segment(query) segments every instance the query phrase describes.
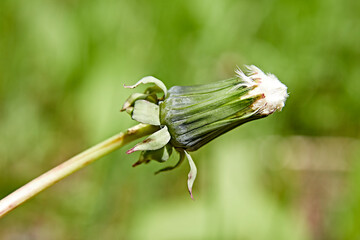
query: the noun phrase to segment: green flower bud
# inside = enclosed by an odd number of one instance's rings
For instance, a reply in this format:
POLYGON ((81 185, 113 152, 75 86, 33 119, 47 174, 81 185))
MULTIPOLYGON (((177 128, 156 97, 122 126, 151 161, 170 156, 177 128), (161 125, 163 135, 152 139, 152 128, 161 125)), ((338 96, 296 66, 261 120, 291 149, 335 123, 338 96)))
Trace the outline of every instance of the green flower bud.
POLYGON ((134 166, 154 160, 161 162, 167 161, 172 152, 173 146, 180 154, 179 162, 175 166, 162 169, 158 173, 178 167, 186 156, 189 162, 190 170, 188 177, 188 188, 192 198, 192 186, 197 174, 196 165, 187 151, 195 151, 210 141, 232 129, 247 122, 265 117, 283 108, 287 97, 287 87, 283 84, 272 74, 266 74, 254 66, 248 66, 249 75, 245 75, 241 70, 236 70, 237 76, 230 79, 203 85, 187 86, 174 86, 168 91, 161 81, 153 77, 146 77, 128 88, 134 88, 140 84, 152 83, 156 86, 149 88, 142 94, 132 94, 124 104, 122 111, 126 110, 134 120, 151 125, 159 126, 159 130, 131 149, 127 153, 138 151, 143 151, 139 161, 134 166), (163 96, 158 97, 158 92, 163 92, 163 96))
POLYGON ((265 117, 277 110, 281 110, 287 97, 286 86, 281 83, 274 75, 266 75, 259 69, 254 66, 249 66, 250 74, 251 75, 247 76, 239 70, 237 72, 238 76, 234 78, 227 80, 209 84, 192 86, 177 86, 173 87, 169 90, 164 102, 160 103, 160 118, 161 124, 168 127, 171 137, 172 146, 184 149, 188 151, 194 151, 215 138, 230 130, 247 122, 265 117))

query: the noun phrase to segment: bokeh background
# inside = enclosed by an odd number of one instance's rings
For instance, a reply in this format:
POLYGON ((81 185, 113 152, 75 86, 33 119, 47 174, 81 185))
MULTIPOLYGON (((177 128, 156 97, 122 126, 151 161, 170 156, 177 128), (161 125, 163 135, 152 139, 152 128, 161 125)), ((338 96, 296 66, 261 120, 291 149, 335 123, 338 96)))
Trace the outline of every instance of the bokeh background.
MULTIPOLYGON (((238 239, 242 240, 261 239, 320 239, 333 240, 360 239, 360 78, 360 2, 352 0, 269 0, 251 1, 219 0, 215 1, 195 0, 153 1, 91 0, 34 0, 30 1, 0 0, 0 198, 5 196, 28 181, 90 146, 135 124, 127 114, 118 112, 131 90, 122 88, 123 84, 132 84, 144 76, 152 75, 164 81, 167 86, 199 84, 233 77, 235 65, 255 64, 267 72, 272 72, 288 86, 290 96, 283 111, 264 119, 246 124, 215 140, 192 154, 199 168, 194 190, 195 201, 191 200, 187 192, 186 181, 189 168, 186 164, 171 172, 156 176, 152 174, 164 165, 156 163, 131 168, 138 157, 137 153, 128 156, 124 153, 130 146, 117 151, 60 182, 9 214, 0 220, 0 239, 10 240, 55 239, 238 239)), ((173 157, 168 164, 176 162, 177 158, 173 157)))

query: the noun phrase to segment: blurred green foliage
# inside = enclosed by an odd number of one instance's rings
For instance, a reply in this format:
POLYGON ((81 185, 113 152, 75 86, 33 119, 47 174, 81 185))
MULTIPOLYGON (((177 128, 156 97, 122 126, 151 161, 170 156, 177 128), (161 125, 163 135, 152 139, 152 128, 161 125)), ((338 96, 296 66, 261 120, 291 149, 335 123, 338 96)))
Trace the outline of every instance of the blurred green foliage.
POLYGON ((133 169, 130 165, 137 160, 136 154, 126 156, 123 148, 59 183, 0 220, 0 239, 360 239, 360 166, 359 162, 360 112, 360 16, 360 1, 337 1, 333 0, 295 1, 278 0, 242 1, 231 0, 117 1, 73 0, 55 1, 35 0, 31 1, 1 0, 0 7, 0 198, 5 196, 28 181, 84 149, 135 124, 128 116, 118 112, 123 102, 132 91, 122 88, 123 83, 132 84, 144 76, 152 75, 164 81, 167 86, 198 84, 233 77, 235 65, 254 64, 267 72, 272 72, 289 87, 290 96, 283 111, 263 120, 247 124, 217 139, 192 155, 198 166, 198 176, 194 191, 195 201, 191 200, 186 190, 187 166, 156 177, 152 174, 162 166, 155 163, 133 169))

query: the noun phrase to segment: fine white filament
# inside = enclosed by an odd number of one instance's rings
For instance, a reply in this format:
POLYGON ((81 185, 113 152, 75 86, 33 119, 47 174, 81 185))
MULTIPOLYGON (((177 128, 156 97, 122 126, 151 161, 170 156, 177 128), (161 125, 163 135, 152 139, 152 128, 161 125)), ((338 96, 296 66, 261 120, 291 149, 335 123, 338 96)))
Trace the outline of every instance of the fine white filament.
POLYGON ((281 111, 285 104, 286 98, 288 97, 287 88, 284 84, 279 81, 275 75, 267 73, 266 74, 254 65, 246 66, 248 70, 248 76, 246 75, 239 69, 236 70, 237 77, 241 78, 248 87, 255 86, 253 90, 249 91, 247 95, 243 97, 244 99, 258 95, 263 95, 264 97, 255 102, 252 107, 254 111, 256 111, 260 114, 264 115, 268 115, 276 111, 281 111))

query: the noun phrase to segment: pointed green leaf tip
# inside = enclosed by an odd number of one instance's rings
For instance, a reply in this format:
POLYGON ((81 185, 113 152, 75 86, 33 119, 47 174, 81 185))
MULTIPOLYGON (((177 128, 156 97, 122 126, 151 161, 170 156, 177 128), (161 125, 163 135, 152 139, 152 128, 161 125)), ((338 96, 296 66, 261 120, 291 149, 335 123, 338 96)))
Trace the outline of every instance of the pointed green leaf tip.
POLYGON ((262 72, 259 68, 252 65, 247 67, 247 74, 238 69, 234 78, 203 85, 187 86, 174 86, 168 91, 163 82, 151 76, 143 78, 134 85, 124 87, 135 88, 141 84, 155 84, 155 86, 147 88, 144 93, 134 93, 128 98, 123 106, 122 111, 129 113, 134 120, 143 123, 158 126, 160 130, 152 134, 142 142, 137 144, 127 152, 128 154, 137 151, 142 151, 140 158, 133 166, 153 160, 160 162, 166 162, 172 153, 173 147, 180 155, 180 159, 176 165, 163 168, 156 173, 167 171, 178 167, 183 161, 186 155, 190 168, 187 184, 190 195, 193 200, 192 188, 197 174, 197 167, 188 152, 197 150, 207 143, 238 126, 250 121, 262 118, 282 109, 288 96, 287 87, 278 80, 274 75, 262 72), (157 96, 163 91, 163 96, 157 96))

